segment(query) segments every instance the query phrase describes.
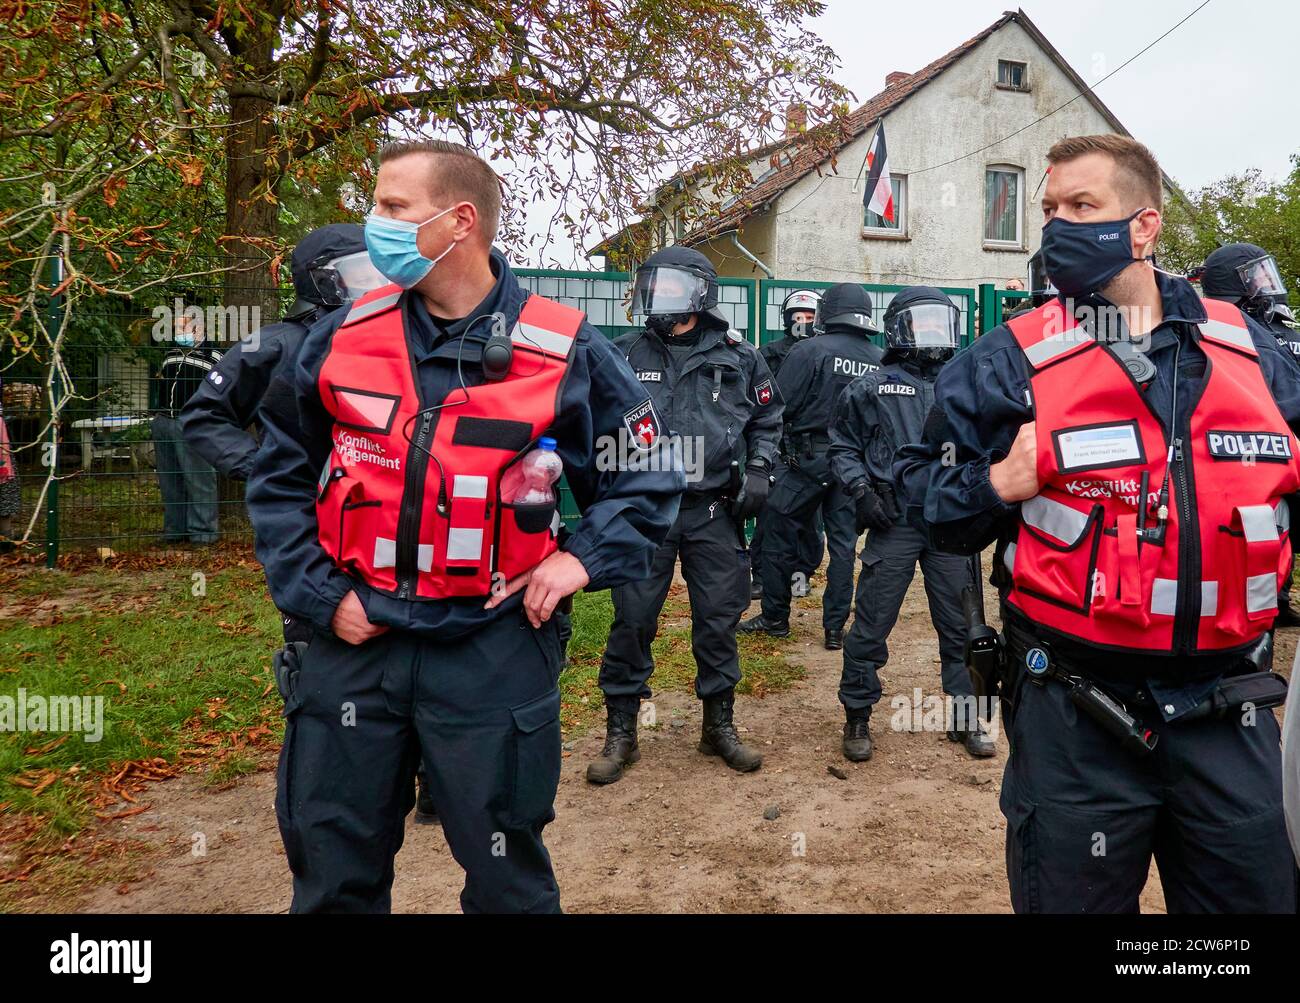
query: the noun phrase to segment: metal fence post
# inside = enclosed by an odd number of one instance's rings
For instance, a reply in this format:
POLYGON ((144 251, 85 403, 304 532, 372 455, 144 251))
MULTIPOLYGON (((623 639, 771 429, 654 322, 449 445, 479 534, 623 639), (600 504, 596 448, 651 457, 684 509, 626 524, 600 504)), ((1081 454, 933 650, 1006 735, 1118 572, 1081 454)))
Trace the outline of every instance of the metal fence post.
POLYGON ((979 334, 984 334, 996 327, 1000 321, 998 314, 998 299, 994 284, 988 283, 978 285, 979 317, 979 334))
MULTIPOLYGON (((59 428, 58 413, 63 394, 62 376, 56 358, 52 358, 51 394, 52 398, 49 456, 51 478, 46 496, 46 569, 56 568, 59 554, 59 428)), ((51 295, 47 310, 47 329, 53 332, 52 343, 59 344, 58 335, 62 322, 62 293, 51 295)), ((63 279, 62 258, 57 252, 50 258, 50 280, 52 289, 57 289, 63 279)))

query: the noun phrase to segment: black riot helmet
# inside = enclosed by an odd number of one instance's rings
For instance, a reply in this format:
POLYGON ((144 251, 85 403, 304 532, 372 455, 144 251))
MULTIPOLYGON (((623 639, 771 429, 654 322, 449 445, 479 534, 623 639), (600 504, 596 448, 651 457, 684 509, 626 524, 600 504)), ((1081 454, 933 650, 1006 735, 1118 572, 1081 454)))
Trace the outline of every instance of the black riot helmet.
POLYGON ((654 253, 636 270, 632 295, 632 313, 644 317, 647 329, 666 337, 676 324, 684 322, 697 313, 702 326, 726 329, 730 324, 718 306, 718 286, 716 270, 706 256, 691 248, 675 245, 654 253))
POLYGON ((818 305, 813 329, 815 334, 824 334, 830 326, 843 326, 857 329, 865 335, 878 332, 872 320, 873 305, 869 293, 862 285, 855 283, 840 283, 826 289, 818 305))
POLYGON ((1234 243, 1220 247, 1208 255, 1199 273, 1203 293, 1206 297, 1234 302, 1248 313, 1267 324, 1277 316, 1287 320, 1293 319, 1287 301, 1287 291, 1274 257, 1259 246, 1246 243, 1234 243))
POLYGON ((820 294, 811 290, 799 289, 789 293, 782 302, 781 313, 783 329, 788 336, 795 338, 805 338, 811 331, 813 325, 795 321, 794 314, 801 312, 813 313, 815 322, 816 313, 822 298, 820 294))
POLYGON ((929 362, 944 362, 951 358, 960 343, 961 320, 959 310, 944 292, 937 288, 928 286, 909 286, 895 295, 885 312, 884 323, 887 352, 891 357, 929 362))
POLYGON ((1031 256, 1028 263, 1027 286, 1030 302, 1034 308, 1040 307, 1058 295, 1058 291, 1047 275, 1041 250, 1031 256))
POLYGON ((286 319, 299 319, 321 308, 335 309, 365 293, 388 283, 371 262, 365 244, 363 227, 357 224, 337 223, 323 226, 310 232, 299 241, 291 254, 291 266, 296 298, 286 315, 286 319))

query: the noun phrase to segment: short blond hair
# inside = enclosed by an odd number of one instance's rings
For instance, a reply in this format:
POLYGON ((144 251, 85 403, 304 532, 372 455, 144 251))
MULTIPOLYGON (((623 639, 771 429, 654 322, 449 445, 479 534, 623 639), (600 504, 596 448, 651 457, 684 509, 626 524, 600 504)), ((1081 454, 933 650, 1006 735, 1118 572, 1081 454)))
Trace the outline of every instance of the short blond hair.
POLYGON ((1116 188, 1135 208, 1146 207, 1160 211, 1163 205, 1163 174, 1155 157, 1146 146, 1129 136, 1116 133, 1062 138, 1048 150, 1047 158, 1050 165, 1070 161, 1091 153, 1099 153, 1110 157, 1116 166, 1116 188))
POLYGON ((492 167, 469 147, 453 142, 441 140, 395 141, 384 146, 379 155, 379 164, 414 154, 432 154, 435 159, 432 194, 436 200, 454 199, 472 202, 478 210, 481 230, 489 241, 495 238, 501 214, 501 182, 492 167))

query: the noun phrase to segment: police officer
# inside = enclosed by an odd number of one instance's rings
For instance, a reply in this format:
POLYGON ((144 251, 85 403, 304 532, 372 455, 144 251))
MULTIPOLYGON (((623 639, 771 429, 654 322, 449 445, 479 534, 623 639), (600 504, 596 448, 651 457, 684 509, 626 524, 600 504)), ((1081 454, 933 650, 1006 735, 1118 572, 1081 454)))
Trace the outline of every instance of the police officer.
POLYGON ((851 761, 865 761, 872 755, 869 718, 882 693, 878 672, 888 660, 887 643, 919 560, 922 569, 931 617, 939 637, 943 690, 952 700, 948 737, 963 742, 971 756, 993 756, 995 746, 978 718, 964 658, 965 633, 960 592, 971 577, 966 559, 930 548, 923 532, 907 525, 895 496, 891 462, 899 445, 920 440, 922 426, 934 399, 933 384, 942 366, 953 356, 960 339, 960 313, 941 289, 914 285, 897 293, 886 310, 884 321, 886 347, 881 369, 854 380, 839 397, 830 429, 830 461, 835 478, 853 500, 857 533, 869 529, 857 589, 854 621, 845 643, 839 698, 846 712, 843 753, 851 761))
MULTIPOLYGON (((1233 303, 1274 335, 1282 348, 1300 363, 1300 336, 1287 300, 1287 291, 1273 256, 1259 246, 1245 243, 1223 245, 1208 255, 1199 274, 1204 296, 1233 303)), ((1291 576, 1287 576, 1278 597, 1279 607, 1277 625, 1288 627, 1300 625, 1300 615, 1292 607, 1290 599, 1291 576)), ((1287 500, 1294 525, 1300 515, 1300 502, 1294 495, 1287 500)))
POLYGON ((1300 486, 1293 427, 1300 423, 1300 383, 1275 338, 1232 305, 1198 298, 1187 281, 1155 270, 1150 262, 1161 227, 1162 174, 1150 151, 1127 136, 1063 138, 1047 154, 1053 167, 1043 196, 1045 264, 1060 294, 1054 301, 982 336, 943 369, 921 442, 901 448, 894 469, 911 518, 921 518, 941 548, 974 554, 998 538, 994 583, 1000 587, 1006 655, 1002 708, 1011 749, 1001 795, 1012 903, 1018 912, 1136 912, 1154 852, 1169 912, 1296 911, 1296 882, 1283 821, 1278 726, 1268 706, 1278 698, 1260 648, 1276 613, 1274 580, 1285 568, 1288 548, 1280 499, 1300 486), (1261 687, 1243 702, 1241 688, 1261 687))
POLYGON ((709 259, 696 250, 674 245, 652 255, 636 272, 633 296, 634 309, 645 317, 645 327, 615 342, 653 399, 649 411, 633 416, 635 426, 650 435, 669 432, 673 443, 695 458, 686 463, 688 483, 678 518, 655 555, 649 576, 613 589, 614 620, 598 678, 607 706, 607 734, 601 756, 588 766, 587 780, 598 785, 619 781, 625 768, 638 760, 637 717, 640 701, 652 695, 648 683, 654 668, 651 647, 679 556, 689 594, 692 616, 692 650, 697 665, 696 694, 704 704, 700 753, 721 757, 734 771, 747 772, 760 768, 762 755, 740 741, 733 720, 734 690, 741 677, 735 633, 740 616, 749 604, 749 562, 742 533, 743 520, 759 512, 768 494, 770 473, 777 453, 782 405, 770 371, 757 350, 729 326, 719 309, 717 275, 709 259))
MULTIPOLYGON (((821 296, 813 290, 799 289, 789 293, 782 302, 781 313, 784 335, 759 348, 774 377, 778 375, 781 365, 792 348, 811 334, 821 296)), ((821 563, 824 549, 823 533, 819 518, 800 526, 798 542, 798 561, 796 569, 802 575, 795 583, 792 595, 807 595, 808 589, 807 582, 821 563)), ((761 554, 766 532, 767 518, 766 509, 758 515, 749 547, 752 576, 751 599, 758 599, 762 594, 761 576, 761 554)))
MULTIPOLYGON (((296 299, 280 322, 263 326, 223 358, 208 374, 179 415, 182 432, 191 448, 224 475, 239 480, 247 480, 259 442, 251 431, 275 369, 282 359, 294 359, 309 327, 327 313, 387 282, 370 263, 361 225, 337 223, 320 227, 303 237, 290 255, 296 299)), ((290 420, 296 403, 292 399, 266 400, 266 406, 288 409, 282 420, 290 420)))
POLYGON ((822 603, 825 648, 840 650, 853 596, 854 549, 859 533, 855 530, 853 501, 831 475, 828 427, 838 394, 854 379, 880 368, 883 351, 869 339, 875 328, 871 319, 872 304, 868 293, 860 284, 844 283, 830 287, 823 296, 815 323, 816 337, 790 350, 777 383, 786 402, 785 454, 769 504, 768 527, 762 563, 763 596, 761 613, 742 622, 740 630, 788 637, 793 572, 797 571, 798 532, 820 512, 830 555, 822 603))
POLYGON ((373 263, 391 283, 313 325, 295 362, 298 420, 289 428, 265 409, 265 442, 255 459, 246 499, 272 596, 280 608, 311 623, 315 633, 285 699, 286 732, 278 777, 277 813, 294 883, 293 911, 386 911, 417 763, 423 759, 448 845, 467 874, 460 904, 467 911, 557 911, 560 898, 541 830, 551 821, 560 768, 560 649, 552 612, 577 589, 608 587, 647 575, 651 556, 672 523, 684 481, 680 468, 599 470, 596 439, 615 435, 647 398, 622 358, 580 312, 521 290, 504 256, 491 245, 500 213, 499 180, 486 162, 458 143, 395 143, 382 150, 366 241, 373 263), (519 484, 535 453, 549 451, 549 437, 585 517, 572 535, 558 541, 555 501, 530 500, 519 484))

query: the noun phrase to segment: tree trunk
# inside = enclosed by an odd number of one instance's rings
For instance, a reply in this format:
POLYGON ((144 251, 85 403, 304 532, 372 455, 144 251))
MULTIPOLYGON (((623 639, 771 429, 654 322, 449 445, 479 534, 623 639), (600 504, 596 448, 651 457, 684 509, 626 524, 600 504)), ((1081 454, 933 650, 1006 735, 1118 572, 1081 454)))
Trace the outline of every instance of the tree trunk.
MULTIPOLYGON (((280 178, 272 147, 275 140, 275 105, 260 97, 241 96, 230 99, 230 127, 226 135, 225 235, 237 238, 223 242, 236 268, 225 275, 225 306, 259 306, 263 324, 279 318, 281 303, 268 266, 273 255, 264 242, 278 235, 279 204, 276 195, 280 178)), ((269 30, 258 40, 242 39, 243 56, 251 65, 250 79, 270 79, 274 61, 273 36, 269 30)))

